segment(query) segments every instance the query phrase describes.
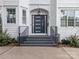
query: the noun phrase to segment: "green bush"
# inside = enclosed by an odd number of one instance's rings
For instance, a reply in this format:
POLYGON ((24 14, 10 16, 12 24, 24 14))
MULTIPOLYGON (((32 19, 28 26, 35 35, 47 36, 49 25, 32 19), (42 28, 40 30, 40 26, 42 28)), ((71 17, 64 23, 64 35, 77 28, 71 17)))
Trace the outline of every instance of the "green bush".
POLYGON ((70 40, 67 40, 63 39, 62 42, 62 44, 69 45, 70 44, 70 40))
POLYGON ((11 38, 7 32, 6 30, 5 32, 0 34, 0 46, 4 46, 9 44, 14 43, 16 42, 15 38, 11 38))
POLYGON ((77 47, 79 47, 79 41, 78 39, 76 46, 77 47))
POLYGON ((73 36, 71 36, 63 40, 62 39, 62 44, 69 45, 75 47, 79 47, 79 38, 75 35, 73 36))
POLYGON ((77 46, 78 38, 75 34, 74 36, 69 37, 70 43, 70 45, 76 47, 77 46))

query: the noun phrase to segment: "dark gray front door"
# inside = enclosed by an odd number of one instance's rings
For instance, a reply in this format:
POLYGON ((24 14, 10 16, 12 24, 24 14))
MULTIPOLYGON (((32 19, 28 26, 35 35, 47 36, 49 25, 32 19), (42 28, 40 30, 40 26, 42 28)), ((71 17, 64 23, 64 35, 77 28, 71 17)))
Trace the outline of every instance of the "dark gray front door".
POLYGON ((45 15, 34 15, 33 18, 32 24, 33 24, 32 28, 32 32, 35 33, 47 33, 47 16, 45 15))

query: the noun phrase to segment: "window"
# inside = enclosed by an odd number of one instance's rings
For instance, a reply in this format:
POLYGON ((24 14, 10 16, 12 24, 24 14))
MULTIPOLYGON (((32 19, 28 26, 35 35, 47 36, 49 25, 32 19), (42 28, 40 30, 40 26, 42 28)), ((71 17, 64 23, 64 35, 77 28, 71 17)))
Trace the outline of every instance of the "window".
POLYGON ((62 11, 61 11, 63 15, 61 18, 61 26, 64 26, 62 27, 67 26, 79 26, 79 11, 73 10, 64 10, 62 11))
POLYGON ((67 16, 63 16, 61 19, 61 26, 67 26, 67 16))
POLYGON ((68 11, 68 15, 67 13, 68 19, 68 26, 74 26, 74 23, 75 11, 71 10, 73 11, 68 11))
POLYGON ((16 9, 15 9, 9 8, 11 9, 7 9, 7 23, 16 23, 16 9))
POLYGON ((22 13, 23 13, 22 16, 22 23, 25 24, 26 24, 26 10, 23 10, 22 13))
POLYGON ((61 17, 61 26, 67 26, 67 11, 60 11, 63 12, 63 17, 61 17))

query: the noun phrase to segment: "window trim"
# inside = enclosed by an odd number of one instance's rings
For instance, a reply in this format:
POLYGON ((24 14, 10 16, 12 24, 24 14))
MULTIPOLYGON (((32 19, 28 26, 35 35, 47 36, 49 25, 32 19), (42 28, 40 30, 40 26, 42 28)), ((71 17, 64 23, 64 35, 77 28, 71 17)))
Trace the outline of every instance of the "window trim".
POLYGON ((27 21, 26 23, 27 17, 26 11, 27 13, 26 9, 23 9, 22 12, 22 24, 26 25, 27 21), (23 14, 25 11, 25 15, 23 14), (25 19, 24 20, 24 18, 25 18, 25 19), (24 21, 25 21, 25 22, 24 23, 24 21))
MULTIPOLYGON (((79 27, 79 26, 77 26, 75 17, 77 16, 75 15, 76 11, 79 11, 79 10, 71 9, 61 9, 61 12, 62 14, 62 10, 67 11, 74 11, 74 26, 68 26, 68 15, 67 18, 67 25, 66 26, 62 25, 62 20, 61 20, 60 24, 61 22, 61 27, 79 27)), ((63 14, 63 16, 64 16, 64 15, 63 14)), ((61 18, 62 18, 62 17, 61 16, 61 18)))
POLYGON ((13 8, 9 7, 11 8, 6 8, 7 16, 7 24, 16 24, 16 19, 17 15, 16 17, 17 12, 16 14, 17 11, 15 6, 15 8, 13 8), (7 10, 10 9, 14 9, 16 11, 12 13, 15 13, 15 18, 14 22, 10 22, 12 21, 8 22, 8 11, 7 10))

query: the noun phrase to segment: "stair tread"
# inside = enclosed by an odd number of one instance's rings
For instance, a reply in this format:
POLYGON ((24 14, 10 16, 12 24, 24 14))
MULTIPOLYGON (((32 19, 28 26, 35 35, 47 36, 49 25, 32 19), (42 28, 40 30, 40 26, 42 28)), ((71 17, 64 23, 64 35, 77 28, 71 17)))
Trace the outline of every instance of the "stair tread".
POLYGON ((26 42, 55 42, 53 41, 23 41, 26 42))
POLYGON ((22 44, 20 45, 30 46, 28 45, 33 46, 51 46, 49 45, 53 46, 58 44, 22 44))

